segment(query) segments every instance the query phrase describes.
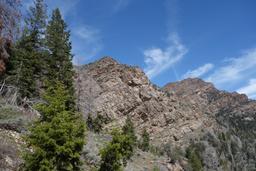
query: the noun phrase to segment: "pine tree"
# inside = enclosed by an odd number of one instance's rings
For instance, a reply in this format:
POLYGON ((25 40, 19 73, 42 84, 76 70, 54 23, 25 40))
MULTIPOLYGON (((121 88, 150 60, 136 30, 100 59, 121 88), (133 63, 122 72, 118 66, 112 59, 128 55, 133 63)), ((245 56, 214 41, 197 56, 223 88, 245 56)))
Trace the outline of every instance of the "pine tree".
POLYGON ((45 35, 47 14, 46 3, 45 5, 44 0, 35 0, 34 2, 34 6, 31 6, 29 9, 29 17, 25 19, 26 26, 25 26, 28 31, 28 36, 30 37, 31 45, 34 49, 38 49, 45 48, 45 35))
POLYGON ((46 69, 46 65, 45 61, 48 55, 46 47, 46 43, 45 36, 46 27, 47 21, 46 23, 47 15, 47 10, 46 5, 43 0, 35 0, 34 2, 34 6, 30 6, 29 16, 25 21, 26 24, 25 29, 25 36, 28 41, 27 47, 28 46, 32 48, 31 50, 36 52, 37 53, 33 60, 32 64, 34 64, 35 71, 34 73, 35 79, 36 79, 42 82, 45 78, 44 79, 44 74, 46 69))
POLYGON ((11 53, 12 56, 8 65, 7 70, 8 78, 7 76, 7 81, 12 84, 19 88, 19 93, 20 93, 22 97, 34 97, 39 95, 38 91, 36 89, 36 80, 35 76, 36 68, 35 69, 36 62, 35 58, 36 59, 38 55, 38 53, 32 49, 33 48, 29 45, 29 41, 30 41, 28 37, 23 36, 19 42, 17 42, 11 53))
POLYGON ((127 164, 127 160, 129 160, 133 154, 134 150, 134 143, 130 136, 121 131, 115 129, 112 133, 112 140, 105 148, 101 150, 101 153, 102 163, 101 163, 99 171, 117 171, 122 170, 121 167, 123 164, 124 166, 127 164))
POLYGON ((69 98, 69 94, 62 83, 58 83, 53 86, 49 86, 43 98, 46 102, 38 105, 37 108, 41 114, 41 118, 36 122, 32 126, 29 133, 25 139, 27 143, 31 150, 26 152, 24 156, 25 163, 24 166, 24 170, 30 171, 39 170, 48 170, 67 171, 71 171, 80 170, 80 156, 84 145, 85 127, 81 117, 82 116, 67 109, 66 102, 69 98))
POLYGON ((132 122, 130 117, 127 117, 125 124, 122 128, 124 134, 129 136, 132 140, 134 142, 134 146, 136 144, 137 140, 136 133, 135 135, 135 130, 133 122, 132 122))
POLYGON ((140 147, 143 151, 148 151, 149 149, 149 142, 150 140, 149 135, 146 129, 144 129, 142 135, 142 141, 140 147))
MULTIPOLYGON (((46 43, 48 48, 50 52, 50 56, 47 60, 48 68, 48 79, 54 81, 62 81, 69 92, 71 96, 72 95, 74 94, 73 80, 74 74, 72 62, 71 46, 70 37, 70 31, 67 30, 67 26, 62 17, 59 9, 58 8, 54 10, 53 10, 51 19, 47 27, 46 36, 46 43)), ((74 107, 74 97, 72 97, 69 101, 70 108, 74 107)))
POLYGON ((39 89, 41 85, 40 84, 44 78, 45 66, 45 59, 48 54, 45 45, 45 41, 44 37, 46 25, 46 17, 47 19, 46 11, 46 7, 43 0, 36 0, 34 3, 34 7, 30 7, 29 17, 25 20, 26 24, 22 36, 12 50, 12 52, 9 64, 7 68, 8 72, 8 79, 10 83, 16 85, 19 89, 22 97, 34 97, 39 95, 39 89))
POLYGON ((134 125, 130 118, 131 117, 127 117, 125 124, 122 128, 123 134, 127 136, 127 139, 129 139, 128 141, 130 144, 129 154, 125 157, 127 158, 124 158, 125 161, 130 159, 130 157, 134 154, 134 150, 137 142, 137 137, 136 137, 134 125))
POLYGON ((125 141, 127 138, 122 132, 116 129, 112 131, 112 141, 109 143, 108 143, 106 147, 100 151, 101 157, 101 163, 99 171, 121 171, 122 169, 122 159, 125 154, 125 146, 124 148, 125 141))
POLYGON ((111 143, 107 145, 101 152, 102 163, 101 163, 99 171, 120 171, 122 170, 121 167, 122 166, 121 162, 122 154, 120 152, 120 145, 118 144, 113 144, 111 143))

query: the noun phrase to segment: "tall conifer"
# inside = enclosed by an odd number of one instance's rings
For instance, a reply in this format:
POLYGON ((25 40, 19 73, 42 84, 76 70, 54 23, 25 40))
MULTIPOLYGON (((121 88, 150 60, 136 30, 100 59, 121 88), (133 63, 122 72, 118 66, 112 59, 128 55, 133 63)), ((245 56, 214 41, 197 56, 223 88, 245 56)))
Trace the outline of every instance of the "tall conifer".
POLYGON ((21 38, 16 44, 13 49, 8 67, 9 82, 17 86, 19 89, 22 97, 34 97, 39 95, 39 91, 43 78, 44 80, 45 66, 45 60, 48 53, 45 46, 45 41, 46 19, 47 18, 46 11, 46 6, 43 0, 34 0, 34 6, 30 7, 28 17, 25 21, 26 24, 21 38))
POLYGON ((48 76, 49 80, 53 81, 61 81, 69 92, 71 96, 70 100, 68 102, 68 106, 71 108, 75 107, 74 106, 74 98, 73 93, 74 95, 73 78, 74 74, 72 62, 71 46, 70 37, 70 31, 67 30, 67 26, 64 20, 63 20, 59 9, 58 8, 54 10, 53 10, 51 18, 47 27, 46 36, 46 43, 48 48, 50 52, 50 55, 47 61, 48 71, 48 76))

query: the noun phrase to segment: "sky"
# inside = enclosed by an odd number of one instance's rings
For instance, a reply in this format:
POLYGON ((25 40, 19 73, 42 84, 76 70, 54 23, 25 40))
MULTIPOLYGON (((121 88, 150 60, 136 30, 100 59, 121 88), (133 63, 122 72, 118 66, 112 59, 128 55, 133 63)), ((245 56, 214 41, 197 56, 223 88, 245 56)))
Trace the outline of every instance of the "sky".
MULTIPOLYGON (((111 56, 119 62, 142 68, 152 82, 161 87, 170 82, 178 81, 187 78, 199 77, 206 81, 211 82, 219 89, 233 92, 246 93, 251 99, 256 99, 256 14, 255 8, 256 4, 256 0, 162 0, 46 0, 49 16, 52 9, 59 7, 71 32, 71 39, 73 47, 74 64, 79 65, 92 62, 104 56, 111 56)), ((23 0, 23 12, 32 4, 32 0, 23 0)))

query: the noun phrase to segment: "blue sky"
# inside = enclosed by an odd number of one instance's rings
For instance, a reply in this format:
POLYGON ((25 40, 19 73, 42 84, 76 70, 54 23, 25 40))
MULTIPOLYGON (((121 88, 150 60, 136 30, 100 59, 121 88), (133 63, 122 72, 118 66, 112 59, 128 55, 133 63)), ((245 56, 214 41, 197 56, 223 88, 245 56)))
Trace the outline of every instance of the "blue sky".
MULTIPOLYGON (((256 14, 255 8, 256 4, 256 0, 162 0, 46 0, 50 11, 58 6, 61 10, 72 34, 73 53, 75 53, 74 64, 83 64, 94 61, 104 56, 111 56, 120 62, 141 67, 149 77, 153 83, 162 86, 169 82, 180 80, 190 77, 199 77, 207 81, 213 82, 217 88, 229 91, 237 91, 241 93, 245 93, 251 98, 256 99, 256 14)), ((24 9, 31 4, 31 0, 24 0, 24 9)))

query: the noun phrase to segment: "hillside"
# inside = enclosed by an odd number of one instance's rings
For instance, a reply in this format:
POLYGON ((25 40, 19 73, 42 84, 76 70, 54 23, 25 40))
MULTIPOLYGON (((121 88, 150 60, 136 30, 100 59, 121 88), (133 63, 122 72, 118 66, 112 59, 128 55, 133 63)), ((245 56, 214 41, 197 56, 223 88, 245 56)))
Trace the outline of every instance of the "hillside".
MULTIPOLYGON (((215 88, 213 84, 205 82, 198 78, 188 79, 173 83, 169 83, 162 88, 154 86, 140 68, 126 65, 119 63, 111 57, 105 57, 95 62, 77 67, 76 70, 75 82, 78 107, 84 117, 85 121, 90 113, 94 117, 101 115, 106 120, 101 133, 94 133, 89 131, 87 135, 87 143, 84 149, 83 157, 84 165, 84 170, 89 170, 100 163, 99 151, 105 144, 111 140, 109 130, 123 125, 128 115, 135 124, 137 134, 139 138, 143 129, 146 128, 150 135, 150 140, 151 148, 149 152, 143 152, 138 149, 132 159, 127 163, 126 171, 132 170, 137 171, 158 169, 162 171, 167 171, 194 170, 194 162, 199 162, 206 171, 222 170, 233 171, 253 171, 256 167, 256 102, 249 99, 244 95, 222 91, 215 88), (198 160, 196 161, 188 154, 195 154, 198 160)), ((20 155, 23 143, 19 137, 26 131, 26 124, 30 119, 27 112, 21 111, 21 108, 9 105, 7 110, 4 102, 1 106, 0 129, 1 142, 0 151, 0 169, 9 170, 15 170, 21 162, 20 155), (6 151, 7 147, 12 150, 6 151), (10 113, 5 114, 6 111, 10 113)))
POLYGON ((141 69, 137 67, 133 67, 121 64, 109 57, 105 57, 93 63, 83 66, 78 69, 76 81, 79 108, 83 112, 85 119, 89 113, 94 115, 98 114, 104 116, 109 121, 105 126, 105 130, 123 125, 125 118, 129 115, 135 124, 138 135, 144 127, 150 132, 151 143, 157 146, 161 146, 168 143, 183 150, 193 143, 201 144, 205 150, 200 151, 205 170, 220 170, 224 168, 228 170, 249 170, 255 167, 255 151, 256 117, 255 112, 256 106, 256 102, 248 99, 245 95, 241 95, 237 93, 231 93, 217 90, 212 84, 199 79, 188 79, 174 83, 170 83, 162 88, 160 88, 152 84, 141 69))

